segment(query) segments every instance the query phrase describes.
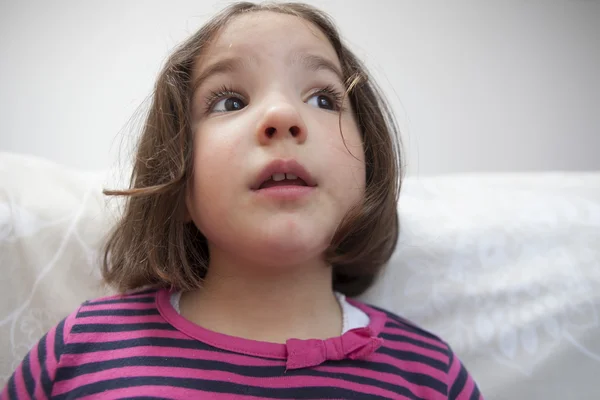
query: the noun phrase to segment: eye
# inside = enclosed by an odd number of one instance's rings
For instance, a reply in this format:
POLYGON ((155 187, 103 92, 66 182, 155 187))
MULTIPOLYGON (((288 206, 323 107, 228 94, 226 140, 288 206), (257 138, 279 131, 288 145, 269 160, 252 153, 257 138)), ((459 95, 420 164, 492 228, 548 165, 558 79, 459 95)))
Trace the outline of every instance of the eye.
POLYGON ((219 90, 210 92, 205 98, 204 109, 205 113, 217 113, 237 111, 242 109, 247 106, 243 96, 237 91, 233 90, 234 88, 224 85, 219 90))
POLYGON ((229 96, 219 100, 212 105, 211 111, 216 112, 226 112, 237 111, 243 109, 246 105, 243 100, 238 97, 234 96, 229 96))
POLYGON ((307 103, 316 107, 324 109, 333 110, 335 109, 335 107, 332 100, 330 99, 325 95, 321 94, 317 94, 310 97, 307 103))
POLYGON ((328 86, 319 90, 315 93, 307 100, 306 103, 315 107, 327 110, 336 111, 340 110, 341 106, 342 96, 337 90, 333 88, 328 86))

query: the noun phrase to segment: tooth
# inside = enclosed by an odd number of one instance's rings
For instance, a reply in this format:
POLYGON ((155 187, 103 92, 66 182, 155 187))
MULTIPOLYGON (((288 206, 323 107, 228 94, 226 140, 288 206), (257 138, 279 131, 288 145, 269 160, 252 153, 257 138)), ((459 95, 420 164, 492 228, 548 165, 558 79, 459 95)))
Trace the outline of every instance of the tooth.
POLYGON ((283 173, 277 173, 272 175, 272 179, 277 182, 277 181, 281 181, 285 179, 286 177, 287 176, 283 173))
POLYGON ((293 174, 289 173, 287 173, 285 174, 287 179, 292 180, 297 179, 297 176, 293 174))

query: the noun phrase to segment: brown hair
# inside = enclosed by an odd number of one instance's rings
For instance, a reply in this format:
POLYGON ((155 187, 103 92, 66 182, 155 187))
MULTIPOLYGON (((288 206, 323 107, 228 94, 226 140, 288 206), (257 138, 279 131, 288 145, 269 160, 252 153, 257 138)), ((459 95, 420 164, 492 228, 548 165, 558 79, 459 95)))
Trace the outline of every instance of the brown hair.
POLYGON ((192 222, 183 219, 184 197, 192 169, 192 133, 190 121, 190 103, 193 91, 192 70, 202 52, 224 26, 235 16, 248 12, 269 11, 293 15, 313 23, 324 33, 337 53, 346 82, 348 95, 362 138, 365 155, 366 177, 365 197, 362 204, 349 212, 338 228, 324 257, 333 267, 333 288, 351 297, 360 294, 371 285, 383 265, 389 260, 396 245, 399 229, 397 205, 401 182, 400 143, 394 117, 376 84, 369 78, 363 65, 343 43, 333 23, 326 14, 308 5, 296 3, 272 4, 256 4, 241 2, 227 7, 177 48, 168 59, 157 79, 150 108, 139 143, 128 190, 104 190, 105 195, 127 196, 123 215, 108 239, 104 254, 102 271, 105 282, 124 292, 149 285, 188 290, 199 287, 206 272, 209 257, 206 239, 192 222))

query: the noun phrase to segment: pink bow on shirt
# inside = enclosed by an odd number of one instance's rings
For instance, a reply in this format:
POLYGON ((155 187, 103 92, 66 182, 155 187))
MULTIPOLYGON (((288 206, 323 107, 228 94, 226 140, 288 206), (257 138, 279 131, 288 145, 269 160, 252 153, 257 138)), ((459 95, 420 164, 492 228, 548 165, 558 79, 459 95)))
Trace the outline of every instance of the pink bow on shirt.
POLYGON ((305 340, 297 339, 291 339, 286 342, 287 350, 287 355, 286 370, 305 368, 316 366, 321 364, 327 360, 341 360, 346 358, 353 359, 365 359, 377 350, 383 343, 383 339, 375 336, 369 327, 352 329, 341 336, 324 340, 314 339, 305 340))

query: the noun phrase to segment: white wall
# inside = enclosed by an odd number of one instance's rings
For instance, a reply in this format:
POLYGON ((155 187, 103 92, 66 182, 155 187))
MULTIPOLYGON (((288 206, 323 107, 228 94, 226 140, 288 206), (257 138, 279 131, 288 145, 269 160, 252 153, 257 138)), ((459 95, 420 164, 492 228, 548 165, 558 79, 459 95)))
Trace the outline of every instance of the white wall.
MULTIPOLYGON (((332 14, 348 41, 371 68, 393 102, 409 156, 409 172, 420 175, 465 171, 600 170, 600 0, 449 0, 430 1, 418 0, 379 1, 323 0, 313 2, 332 14)), ((127 121, 150 91, 157 72, 170 49, 198 27, 226 2, 192 0, 148 1, 87 0, 19 1, 2 0, 0 7, 0 151, 24 152, 47 157, 71 166, 92 169, 114 167, 123 135, 129 135, 127 121)))

